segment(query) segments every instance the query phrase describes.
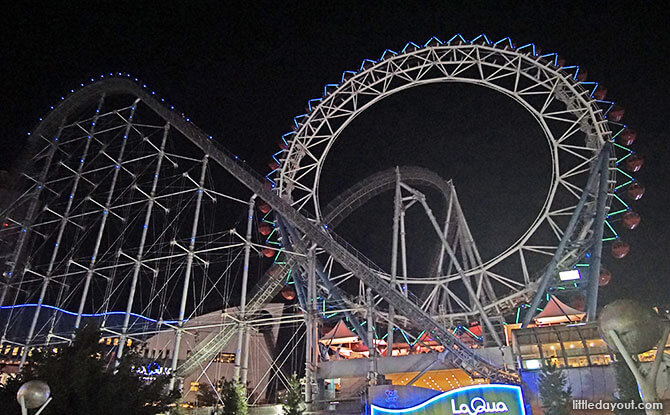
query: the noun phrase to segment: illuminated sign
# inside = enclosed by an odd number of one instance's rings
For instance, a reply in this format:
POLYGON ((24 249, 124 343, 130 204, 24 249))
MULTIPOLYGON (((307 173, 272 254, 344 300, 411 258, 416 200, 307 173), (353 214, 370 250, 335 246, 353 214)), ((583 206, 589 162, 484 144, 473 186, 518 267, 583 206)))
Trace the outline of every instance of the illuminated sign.
POLYGON ((141 375, 145 376, 170 375, 172 372, 171 368, 161 366, 158 362, 153 362, 141 367, 136 368, 136 372, 141 375))
POLYGON ((405 409, 391 408, 386 408, 371 404, 371 415, 394 415, 401 414, 424 415, 478 415, 493 414, 516 415, 526 415, 521 388, 515 385, 491 384, 464 387, 448 391, 433 397, 417 405, 405 409))

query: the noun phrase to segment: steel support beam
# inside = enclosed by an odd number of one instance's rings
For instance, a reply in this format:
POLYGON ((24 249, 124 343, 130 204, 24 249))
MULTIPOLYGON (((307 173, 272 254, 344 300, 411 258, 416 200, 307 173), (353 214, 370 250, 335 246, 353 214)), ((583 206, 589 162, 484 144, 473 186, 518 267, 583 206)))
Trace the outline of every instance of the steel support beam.
POLYGON ((119 338, 119 343, 117 351, 117 360, 122 357, 125 345, 130 318, 134 301, 135 294, 143 257, 148 231, 155 202, 155 196, 162 165, 165 155, 165 148, 170 128, 169 121, 164 128, 161 146, 158 155, 151 188, 148 199, 138 251, 133 268, 129 295, 126 307, 122 329, 119 338))
POLYGON ((606 144, 601 151, 601 155, 602 159, 599 168, 599 186, 597 200, 595 220, 593 224, 593 236, 594 240, 589 270, 589 279, 587 287, 587 313, 586 317, 587 321, 595 321, 597 308, 600 271, 601 269, 603 233, 605 225, 609 184, 609 157, 611 150, 610 145, 606 144))
POLYGON ((522 323, 522 327, 527 327, 530 323, 547 289, 552 278, 555 277, 556 268, 562 255, 572 238, 574 232, 584 209, 585 205, 597 178, 599 177, 602 164, 606 164, 608 160, 609 151, 604 151, 606 145, 598 155, 592 169, 586 185, 573 214, 572 215, 561 240, 550 262, 545 269, 542 276, 538 281, 538 286, 529 308, 526 312, 522 323))
POLYGON ((248 203, 248 210, 245 246, 244 251, 244 259, 243 266, 242 283, 240 295, 240 301, 238 317, 239 321, 238 325, 236 353, 235 357, 233 379, 237 383, 240 379, 240 372, 242 361, 242 351, 244 332, 244 326, 246 306, 248 279, 251 243, 253 227, 254 210, 256 195, 254 194, 250 199, 248 203))

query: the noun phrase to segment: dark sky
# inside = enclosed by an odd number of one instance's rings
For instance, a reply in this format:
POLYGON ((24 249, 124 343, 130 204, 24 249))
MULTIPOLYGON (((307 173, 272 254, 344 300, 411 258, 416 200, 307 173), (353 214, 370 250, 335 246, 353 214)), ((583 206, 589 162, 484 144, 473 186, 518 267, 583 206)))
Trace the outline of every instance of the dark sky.
MULTIPOLYGON (((601 292, 605 302, 622 296, 667 303, 670 273, 667 233, 670 206, 668 126, 668 61, 670 57, 669 14, 663 2, 629 2, 625 9, 616 2, 497 2, 435 3, 379 2, 352 3, 339 1, 243 5, 222 6, 223 2, 175 2, 158 9, 155 2, 111 2, 109 8, 96 7, 95 2, 52 5, 52 9, 20 8, 16 3, 3 11, 0 68, 2 86, 0 136, 4 149, 0 155, 0 166, 9 168, 26 134, 60 97, 92 76, 119 70, 137 75, 200 126, 263 173, 280 135, 288 131, 294 116, 303 113, 307 100, 320 96, 324 84, 339 81, 343 70, 356 70, 364 58, 377 59, 386 48, 400 50, 409 40, 422 44, 434 35, 444 40, 459 32, 468 39, 485 32, 492 40, 508 36, 518 44, 534 42, 545 51, 557 51, 571 63, 586 66, 590 78, 608 86, 609 96, 627 108, 625 121, 640 132, 634 149, 647 157, 644 169, 638 176, 648 192, 633 208, 643 216, 639 229, 621 234, 633 246, 630 255, 621 261, 605 260, 614 275, 611 284, 601 292)), ((529 177, 546 175, 546 150, 522 150, 518 141, 499 147, 483 143, 513 137, 520 110, 502 98, 471 88, 453 88, 445 92, 438 87, 433 90, 418 90, 394 97, 352 125, 337 150, 341 153, 325 166, 331 171, 325 188, 335 192, 375 171, 404 162, 430 166, 430 154, 445 150, 440 138, 450 137, 456 160, 468 159, 457 172, 437 172, 454 178, 465 209, 471 211, 474 233, 492 240, 496 222, 508 221, 522 226, 529 216, 522 208, 535 190, 529 177), (503 190, 490 180, 501 176, 494 168, 477 175, 476 162, 492 164, 509 173, 502 182, 513 185, 503 190), (383 150, 370 157, 370 143, 384 140, 383 150), (439 112, 451 107, 452 123, 439 112)))

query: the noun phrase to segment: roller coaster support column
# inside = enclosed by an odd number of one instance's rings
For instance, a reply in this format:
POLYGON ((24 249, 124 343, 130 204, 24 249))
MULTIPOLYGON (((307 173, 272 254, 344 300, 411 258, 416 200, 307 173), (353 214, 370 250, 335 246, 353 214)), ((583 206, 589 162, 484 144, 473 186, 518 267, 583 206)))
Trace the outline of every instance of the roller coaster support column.
MULTIPOLYGON (((202 199, 204 192, 204 185, 208 163, 208 156, 205 156, 202 162, 201 172, 198 184, 195 209, 187 254, 187 259, 185 268, 185 272, 178 320, 178 328, 176 334, 171 365, 171 372, 176 373, 181 342, 183 336, 185 313, 187 302, 191 275, 192 275, 194 254, 195 250, 195 243, 197 234, 202 203, 202 199)), ((171 391, 175 387, 176 377, 172 375, 169 387, 171 391)))
POLYGON ((243 357, 239 383, 243 386, 246 392, 247 380, 248 376, 249 356, 249 351, 250 337, 251 331, 249 325, 244 321, 244 342, 242 352, 243 357))
MULTIPOLYGON (((101 213, 100 223, 90 262, 86 274, 77 315, 74 326, 76 330, 79 328, 93 276, 100 247, 105 234, 105 230, 110 210, 115 192, 116 185, 123 161, 127 142, 127 138, 131 130, 132 120, 139 102, 139 97, 133 104, 128 120, 124 129, 124 138, 120 150, 116 159, 116 164, 117 168, 114 169, 110 186, 108 192, 103 211, 101 213)), ((112 160, 112 156, 102 152, 108 157, 112 160)))
MULTIPOLYGON (((391 277, 391 285, 395 288, 397 273, 399 220, 402 205, 399 168, 396 166, 396 178, 394 204, 393 228, 392 243, 391 277)), ((387 351, 386 355, 390 357, 392 356, 394 333, 394 326, 393 321, 395 312, 393 304, 389 304, 389 318, 387 340, 387 351)))
POLYGON ((599 185, 595 220, 593 225, 594 233, 593 232, 594 243, 591 257, 589 279, 587 290, 587 321, 595 321, 598 296, 599 279, 601 267, 602 248, 603 230, 605 225, 606 213, 606 203, 608 196, 609 178, 608 169, 609 165, 610 145, 606 142, 601 151, 601 155, 602 159, 599 170, 599 185))
MULTIPOLYGON (((58 142, 54 140, 50 140, 49 149, 44 166, 39 176, 34 178, 26 175, 30 180, 34 180, 36 186, 33 187, 30 203, 22 224, 22 232, 19 233, 17 242, 13 251, 10 261, 4 264, 9 266, 6 272, 6 279, 0 298, 0 306, 6 305, 5 302, 10 289, 10 283, 15 276, 23 255, 24 249, 32 232, 32 225, 40 205, 39 200, 49 170, 55 153, 58 148, 58 142)), ((60 125, 56 137, 60 136, 64 126, 60 125)), ((4 344, 6 332, 3 332, 0 341, 4 344)), ((10 326, 5 325, 5 330, 10 326)), ((2 220, 4 223, 5 219, 3 216, 2 220)))
POLYGON ((308 410, 312 403, 316 384, 315 375, 318 362, 318 336, 317 315, 316 296, 315 247, 313 246, 308 250, 307 295, 306 334, 305 384, 305 401, 308 406, 308 410))
POLYGON ((254 210, 256 195, 254 194, 250 199, 248 203, 248 214, 245 241, 243 269, 242 280, 238 318, 239 318, 236 352, 234 366, 233 380, 237 383, 240 379, 240 371, 242 360, 242 352, 243 340, 245 332, 244 326, 248 279, 249 265, 253 224, 254 210))
POLYGON ((368 386, 375 386, 377 383, 377 357, 376 348, 374 340, 374 299, 371 288, 366 288, 367 314, 367 336, 369 340, 368 350, 369 352, 368 358, 369 362, 368 379, 368 386))
MULTIPOLYGON (((30 327, 27 336, 25 346, 22 351, 19 365, 19 369, 23 368, 30 349, 30 344, 33 338, 43 303, 57 260, 61 244, 67 225, 70 221, 69 217, 78 188, 81 179, 85 161, 89 155, 90 145, 96 131, 96 122, 99 116, 99 110, 101 109, 105 99, 104 93, 98 102, 98 111, 94 117, 90 131, 88 131, 88 138, 81 155, 80 161, 75 174, 69 197, 64 213, 61 217, 53 249, 46 273, 42 277, 42 284, 41 289, 30 327)), ((119 346, 121 348, 121 341, 119 346)))
MULTIPOLYGON (((294 229, 289 225, 283 221, 281 217, 277 217, 277 222, 283 235, 291 235, 295 243, 292 245, 289 238, 285 241, 287 250, 295 250, 300 253, 305 253, 307 250, 304 243, 294 229)), ((315 268, 315 272, 319 279, 326 289, 328 293, 336 302, 343 302, 343 297, 340 291, 323 271, 323 266, 316 258, 315 268)), ((345 317, 354 327, 354 331, 358 334, 365 345, 369 347, 370 340, 364 333, 363 328, 355 314, 348 311, 344 311, 345 317)), ((297 286, 299 278, 294 277, 297 286)))
POLYGON ((486 327, 491 334, 491 336, 500 348, 503 344, 499 336, 487 315, 477 295, 472 286, 470 279, 466 275, 455 254, 448 242, 445 235, 443 234, 437 221, 426 201, 425 195, 418 191, 407 186, 404 187, 412 192, 423 207, 434 229, 441 241, 443 246, 450 258, 468 292, 470 297, 478 311, 486 327))
POLYGON ((121 358, 124 350, 126 339, 126 335, 130 320, 137 284, 139 277, 148 231, 155 203, 155 197, 162 165, 165 155, 165 149, 170 128, 170 124, 168 122, 164 127, 162 140, 155 167, 151 190, 147 202, 142 232, 140 239, 139 248, 133 268, 132 279, 122 328, 117 351, 117 359, 121 358))
MULTIPOLYGON (((580 218, 588 197, 591 193, 591 189, 593 188, 601 170, 606 169, 609 157, 609 150, 605 150, 608 146, 604 146, 594 164, 586 185, 574 212, 571 217, 564 234, 556 250, 552 259, 545 269, 541 278, 540 278, 536 293, 530 306, 526 313, 522 322, 522 327, 527 327, 535 313, 548 287, 549 283, 556 273, 556 268, 561 257, 572 237, 580 218)), ((602 240, 602 233, 600 238, 602 240)))

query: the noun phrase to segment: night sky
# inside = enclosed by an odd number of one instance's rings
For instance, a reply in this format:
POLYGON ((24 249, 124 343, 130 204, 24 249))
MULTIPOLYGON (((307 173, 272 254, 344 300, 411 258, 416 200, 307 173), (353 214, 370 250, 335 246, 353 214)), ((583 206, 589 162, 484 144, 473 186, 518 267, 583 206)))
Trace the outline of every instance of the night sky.
MULTIPOLYGON (((347 2, 279 2, 275 5, 222 6, 223 2, 183 2, 158 9, 148 2, 113 2, 109 8, 59 3, 51 9, 21 9, 15 4, 4 10, 1 43, 0 139, 4 148, 0 155, 0 167, 8 169, 23 146, 26 133, 68 91, 93 76, 118 71, 133 73, 219 141, 264 174, 279 137, 290 129, 293 117, 303 113, 307 100, 321 96, 325 83, 338 82, 344 70, 357 70, 364 58, 378 59, 385 49, 400 50, 409 40, 421 45, 434 35, 445 41, 458 32, 468 39, 485 32, 493 41, 509 35, 517 45, 534 42, 545 52, 556 52, 588 70, 589 78, 607 85, 609 98, 626 107, 625 122, 639 132, 634 149, 646 157, 646 164, 637 177, 648 189, 643 199, 633 205, 643 218, 638 230, 622 232, 622 238, 633 245, 629 256, 616 262, 606 253, 605 265, 614 272, 612 282, 601 291, 603 302, 627 296, 653 303, 668 303, 670 264, 667 220, 670 201, 667 97, 670 85, 667 67, 670 56, 669 14, 663 2, 629 2, 627 8, 617 8, 615 2, 517 2, 512 6, 497 2, 495 7, 459 5, 455 2, 423 3, 408 7, 399 2, 365 2, 365 6, 347 2)), ((540 130, 518 105, 505 97, 475 86, 441 86, 416 88, 383 101, 350 125, 333 150, 324 169, 321 200, 325 203, 348 186, 377 171, 400 164, 413 164, 431 168, 446 178, 454 178, 468 220, 485 256, 514 240, 533 219, 549 179, 548 149, 543 140, 533 140, 540 130)), ((377 209, 372 205, 348 220, 359 233, 347 235, 354 241, 363 241, 374 229, 390 230, 390 223, 366 220, 377 209)), ((372 247, 360 247, 376 261, 374 237, 372 247)))

